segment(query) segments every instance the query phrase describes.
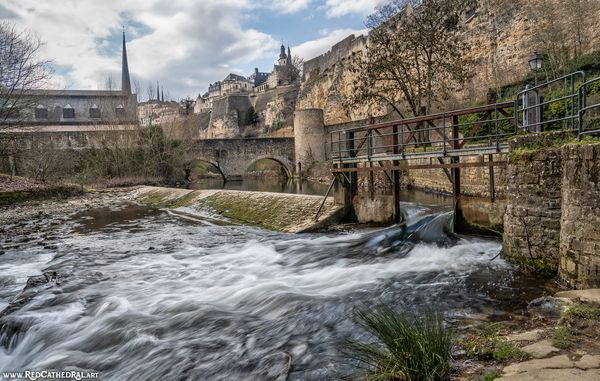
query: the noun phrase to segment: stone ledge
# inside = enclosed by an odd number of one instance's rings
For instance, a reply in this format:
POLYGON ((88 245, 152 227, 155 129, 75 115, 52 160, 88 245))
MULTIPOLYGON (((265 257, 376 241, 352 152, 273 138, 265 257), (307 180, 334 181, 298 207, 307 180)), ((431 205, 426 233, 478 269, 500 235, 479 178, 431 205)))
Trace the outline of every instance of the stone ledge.
POLYGON ((343 205, 336 205, 332 197, 328 197, 322 210, 318 220, 314 218, 323 200, 323 196, 262 192, 223 190, 194 190, 154 187, 140 187, 133 192, 133 198, 144 204, 173 209, 183 208, 186 213, 196 212, 202 215, 210 214, 226 218, 235 223, 256 226, 277 231, 296 233, 314 230, 325 227, 338 221, 343 217, 343 205))

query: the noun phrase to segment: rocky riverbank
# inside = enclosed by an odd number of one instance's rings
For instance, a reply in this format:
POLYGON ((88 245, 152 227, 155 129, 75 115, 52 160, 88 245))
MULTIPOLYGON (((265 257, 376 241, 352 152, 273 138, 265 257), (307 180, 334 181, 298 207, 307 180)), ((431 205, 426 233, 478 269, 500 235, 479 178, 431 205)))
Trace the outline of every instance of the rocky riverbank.
POLYGON ((457 362, 462 366, 462 374, 456 378, 461 380, 544 381, 560 381, 564 380, 591 381, 600 379, 600 289, 557 292, 553 297, 543 297, 530 302, 528 308, 528 315, 525 320, 487 325, 461 339, 457 362))

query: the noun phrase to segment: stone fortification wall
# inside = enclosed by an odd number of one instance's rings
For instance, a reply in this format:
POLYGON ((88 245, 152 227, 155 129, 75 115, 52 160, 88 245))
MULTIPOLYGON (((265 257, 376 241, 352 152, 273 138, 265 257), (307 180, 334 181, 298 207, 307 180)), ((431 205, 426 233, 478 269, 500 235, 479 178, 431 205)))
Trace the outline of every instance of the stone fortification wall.
POLYGON ((210 118, 207 125, 199 125, 199 132, 198 137, 202 139, 227 138, 232 138, 240 136, 240 126, 245 117, 247 111, 251 104, 248 96, 240 95, 231 95, 213 100, 213 108, 210 114, 210 118))
POLYGON ((560 240, 560 261, 559 274, 562 279, 571 286, 581 288, 598 287, 600 283, 600 144, 590 145, 574 145, 566 145, 562 150, 563 161, 562 188, 562 206, 560 240))
POLYGON ((295 157, 297 169, 299 175, 311 169, 317 164, 323 165, 327 165, 326 158, 326 143, 323 138, 325 134, 323 114, 323 110, 319 109, 308 109, 304 110, 297 110, 294 115, 295 137, 295 157))
POLYGON ((252 104, 259 117, 259 125, 266 128, 271 128, 293 127, 293 120, 296 101, 298 95, 299 85, 295 84, 293 85, 283 86, 250 96, 252 104))
POLYGON ((228 95, 214 100, 212 110, 200 114, 210 115, 208 118, 195 118, 198 131, 198 138, 205 139, 237 138, 245 135, 246 129, 250 126, 245 126, 248 109, 252 106, 258 116, 258 123, 253 128, 259 131, 268 131, 293 126, 293 116, 299 85, 284 86, 258 93, 228 95))
MULTIPOLYGON (((441 169, 419 169, 408 171, 406 183, 409 187, 426 190, 452 194, 452 185, 445 172, 441 169)), ((469 196, 486 197, 490 197, 489 181, 490 175, 488 167, 475 167, 473 168, 462 168, 460 172, 461 186, 462 194, 469 196)), ((505 167, 498 166, 494 168, 494 183, 495 197, 502 198, 506 197, 507 175, 507 171, 505 167)), ((480 156, 462 157, 460 162, 478 162, 482 160, 480 156)), ((409 165, 427 164, 429 159, 415 159, 408 162, 409 165)), ((508 158, 504 155, 495 155, 494 161, 502 161, 508 158)))
MULTIPOLYGON (((505 85, 520 81, 531 72, 527 62, 534 50, 542 51, 547 41, 540 41, 535 32, 542 22, 533 17, 532 10, 539 4, 543 5, 545 0, 527 0, 518 2, 505 0, 479 0, 477 10, 471 15, 463 15, 463 32, 466 38, 467 49, 466 58, 473 63, 469 70, 472 75, 459 91, 440 108, 446 109, 459 108, 479 100, 484 100, 489 89, 497 89, 505 85)), ((367 114, 366 107, 348 107, 344 102, 353 91, 352 82, 356 75, 349 70, 351 56, 365 53, 368 37, 351 35, 332 47, 330 51, 304 63, 304 79, 298 100, 298 109, 323 108, 326 124, 335 124, 365 118, 367 114)), ((600 28, 592 28, 592 32, 582 48, 584 53, 589 53, 596 49, 600 40, 600 28)), ((370 110, 371 115, 380 115, 387 110, 370 110)), ((597 19, 600 14, 585 15, 592 20, 597 19)))
MULTIPOLYGON (((333 46, 329 52, 304 63, 304 79, 298 97, 296 108, 301 109, 320 108, 324 110, 325 123, 329 125, 367 118, 367 106, 361 107, 350 107, 345 101, 352 90, 352 82, 356 75, 350 70, 350 64, 354 54, 361 54, 365 51, 367 38, 363 35, 356 37, 352 35, 339 43, 333 46)), ((371 113, 377 115, 376 111, 371 113)))
POLYGON ((304 81, 308 81, 322 74, 325 74, 337 65, 349 58, 353 52, 362 51, 366 48, 367 41, 367 37, 363 35, 356 37, 354 35, 350 35, 343 40, 333 45, 329 51, 317 57, 306 61, 303 67, 304 81))

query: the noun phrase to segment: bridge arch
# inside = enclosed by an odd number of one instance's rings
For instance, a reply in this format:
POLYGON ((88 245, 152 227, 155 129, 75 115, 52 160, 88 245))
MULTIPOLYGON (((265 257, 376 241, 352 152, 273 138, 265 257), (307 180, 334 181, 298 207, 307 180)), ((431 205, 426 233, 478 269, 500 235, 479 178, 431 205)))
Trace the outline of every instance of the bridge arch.
POLYGON ((288 163, 286 163, 288 160, 271 156, 266 156, 262 157, 259 157, 249 163, 246 169, 246 173, 247 173, 249 168, 253 165, 260 161, 266 160, 274 162, 278 164, 283 170, 283 171, 288 179, 290 179, 293 177, 293 173, 291 168, 290 168, 288 163))
POLYGON ((185 167, 186 175, 186 180, 190 181, 194 181, 198 179, 198 171, 203 168, 198 168, 198 164, 204 164, 209 166, 209 168, 220 174, 223 181, 227 181, 227 176, 219 165, 211 160, 206 158, 195 158, 186 163, 185 167))

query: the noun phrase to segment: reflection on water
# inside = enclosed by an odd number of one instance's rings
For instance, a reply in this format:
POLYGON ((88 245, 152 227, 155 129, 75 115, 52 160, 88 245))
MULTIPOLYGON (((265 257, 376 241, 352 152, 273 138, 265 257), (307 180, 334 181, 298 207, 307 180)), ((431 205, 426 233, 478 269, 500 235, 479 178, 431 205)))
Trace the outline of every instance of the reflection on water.
POLYGON ((259 179, 247 178, 242 181, 230 181, 224 182, 221 178, 209 179, 200 179, 196 182, 191 184, 189 188, 196 189, 217 189, 238 190, 268 192, 287 193, 314 195, 325 195, 327 191, 329 184, 325 183, 310 182, 305 180, 295 180, 276 177, 270 178, 261 178, 259 179))
MULTIPOLYGON (((217 189, 238 190, 268 192, 285 193, 316 195, 325 195, 330 184, 327 182, 314 182, 305 180, 289 179, 277 177, 271 177, 258 179, 252 178, 246 178, 241 181, 232 181, 224 182, 222 178, 208 178, 200 179, 190 185, 189 188, 194 189, 217 189)), ((412 189, 403 189, 400 193, 400 198, 402 202, 408 202, 434 206, 432 205, 452 207, 452 196, 437 193, 430 193, 412 189)), ((378 189, 377 194, 391 194, 391 189, 378 189)))

